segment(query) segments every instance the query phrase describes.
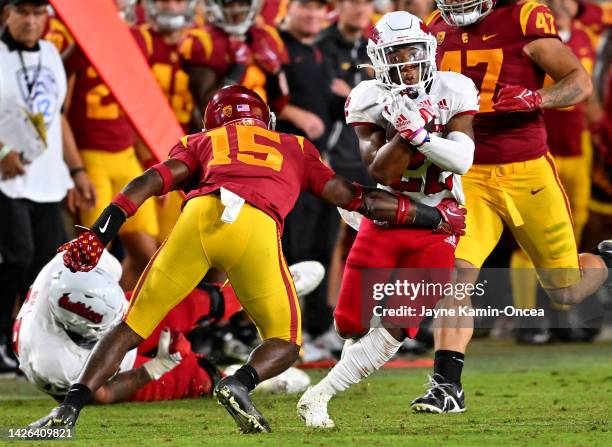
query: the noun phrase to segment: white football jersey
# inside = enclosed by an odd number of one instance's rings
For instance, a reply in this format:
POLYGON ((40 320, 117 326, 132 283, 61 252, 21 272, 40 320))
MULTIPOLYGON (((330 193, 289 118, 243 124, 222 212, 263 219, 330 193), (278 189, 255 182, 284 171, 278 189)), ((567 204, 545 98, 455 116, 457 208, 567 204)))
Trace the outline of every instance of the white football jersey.
MULTIPOLYGON (((14 328, 13 335, 19 361, 19 366, 30 382, 46 393, 59 396, 64 395, 71 384, 76 381, 93 347, 87 348, 77 345, 68 335, 63 327, 55 321, 49 307, 49 297, 47 292, 51 283, 53 273, 64 267, 62 257, 64 253, 59 253, 43 268, 33 283, 28 296, 17 317, 14 328)), ((100 267, 112 274, 118 279, 114 273, 117 269, 113 264, 118 262, 105 252, 100 261, 100 267)), ((136 358, 136 349, 129 352, 122 362, 119 371, 126 371, 132 369, 136 358)))
MULTIPOLYGON (((404 172, 401 181, 393 185, 393 188, 381 185, 378 187, 395 192, 402 192, 417 202, 433 207, 446 198, 454 198, 460 205, 465 203, 460 176, 448 171, 443 171, 429 160, 423 157, 422 159, 413 159, 404 172)), ((436 72, 428 95, 424 94, 415 100, 416 103, 429 100, 436 112, 432 135, 441 136, 446 135, 445 126, 453 117, 462 114, 476 114, 479 110, 479 93, 471 79, 455 72, 436 72)), ((345 108, 346 122, 351 125, 375 125, 386 131, 388 123, 382 114, 385 104, 392 94, 375 80, 363 81, 354 88, 347 99, 345 108)))

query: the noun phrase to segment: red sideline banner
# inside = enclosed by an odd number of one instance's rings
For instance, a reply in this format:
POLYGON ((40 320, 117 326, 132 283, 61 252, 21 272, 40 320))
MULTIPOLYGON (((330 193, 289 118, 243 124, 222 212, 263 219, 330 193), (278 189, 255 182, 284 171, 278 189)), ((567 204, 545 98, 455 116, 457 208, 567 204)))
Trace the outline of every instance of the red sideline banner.
POLYGON ((156 81, 145 59, 133 38, 126 24, 120 19, 118 11, 113 0, 51 0, 54 9, 71 33, 102 79, 106 83, 144 143, 148 146, 159 160, 165 160, 169 150, 184 134, 165 96, 156 81))

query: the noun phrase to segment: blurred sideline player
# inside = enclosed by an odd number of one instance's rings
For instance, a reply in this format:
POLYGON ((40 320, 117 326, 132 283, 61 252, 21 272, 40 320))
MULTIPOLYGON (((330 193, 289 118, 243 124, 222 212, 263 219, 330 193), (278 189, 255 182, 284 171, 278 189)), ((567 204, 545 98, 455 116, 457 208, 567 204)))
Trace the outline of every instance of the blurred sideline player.
MULTIPOLYGON (((591 138, 587 124, 587 109, 589 105, 586 101, 569 107, 543 110, 543 114, 546 127, 547 143, 554 158, 558 175, 569 202, 573 223, 573 228, 577 246, 580 246, 583 231, 588 219, 588 205, 590 196, 592 151, 591 138)), ((589 75, 592 76, 596 55, 592 45, 591 32, 573 18, 566 6, 568 0, 549 0, 547 3, 553 14, 560 38, 579 60, 589 75)), ((510 265, 513 297, 516 308, 536 308, 537 280, 533 265, 524 251, 519 249, 513 253, 510 265)), ((520 327, 517 332, 518 341, 528 343, 545 343, 551 338, 547 330, 520 327)), ((554 84, 553 79, 547 75, 544 80, 544 87, 554 84)), ((588 101, 592 101, 594 93, 588 101)), ((569 306, 561 306, 563 310, 569 306)), ((569 1, 577 5, 574 0, 569 1)))
MULTIPOLYGON (((537 3, 487 0, 437 0, 439 10, 432 15, 428 28, 438 39, 438 69, 464 73, 480 87, 481 109, 473 121, 476 145, 474 164, 463 180, 468 211, 466 235, 461 239, 456 252, 459 283, 472 284, 477 280, 480 268, 499 240, 505 223, 536 267, 540 283, 553 301, 562 304, 577 303, 598 289, 609 275, 602 257, 591 254, 578 255, 569 206, 547 145, 545 127, 541 109, 571 106, 585 100, 592 90, 589 76, 576 58, 558 37, 554 18, 548 7, 537 3), (542 88, 545 73, 556 81, 553 85, 542 88)), ((473 332, 473 323, 469 318, 454 322, 445 321, 434 330, 435 342, 434 375, 426 395, 413 401, 412 408, 416 411, 440 413, 465 411, 461 375, 465 351, 473 332)), ((602 242, 598 251, 612 264, 612 243, 602 242)))
POLYGON ((300 311, 295 289, 284 258, 280 241, 284 218, 294 204, 301 189, 308 190, 338 206, 365 213, 373 218, 401 225, 416 225, 453 232, 456 225, 463 225, 463 219, 449 223, 438 210, 380 190, 367 190, 338 176, 322 162, 314 145, 302 137, 274 132, 274 115, 256 93, 242 86, 229 86, 222 89, 213 97, 205 112, 205 131, 183 137, 171 150, 169 159, 155 166, 130 182, 105 210, 90 230, 84 228, 78 238, 63 246, 65 263, 71 270, 88 271, 96 265, 105 245, 116 235, 126 218, 133 215, 141 204, 150 197, 180 188, 189 191, 180 218, 166 241, 150 262, 138 283, 125 319, 97 344, 78 380, 70 389, 63 403, 31 426, 71 426, 75 424, 80 411, 91 399, 92 394, 113 375, 127 352, 142 343, 171 309, 200 282, 211 266, 225 271, 243 308, 257 327, 263 341, 251 354, 248 363, 218 383, 215 389, 217 400, 227 409, 243 432, 271 431, 268 423, 250 400, 249 394, 259 382, 276 376, 291 366, 298 357, 301 340, 300 311))
MULTIPOLYGON (((466 212, 457 206, 465 201, 460 178, 471 167, 474 148, 472 121, 479 109, 478 92, 470 79, 460 74, 436 71, 436 40, 426 29, 419 18, 403 10, 384 15, 376 25, 368 45, 368 51, 377 79, 362 81, 353 89, 347 99, 345 109, 347 123, 354 127, 359 139, 362 158, 371 176, 388 190, 403 194, 417 202, 431 206, 451 206, 450 215, 466 212), (397 132, 390 139, 387 129, 391 125, 397 132)), ((371 329, 365 323, 371 320, 374 303, 364 302, 362 273, 372 275, 371 269, 409 268, 418 275, 412 282, 426 281, 441 284, 450 284, 454 265, 457 237, 417 228, 383 228, 368 219, 362 219, 357 236, 347 259, 334 318, 336 328, 340 336, 347 339, 340 360, 323 380, 305 393, 298 403, 298 413, 308 426, 328 428, 336 426, 327 411, 328 401, 336 394, 361 381, 380 368, 396 354, 404 339, 416 335, 421 318, 381 318, 381 323, 371 329)), ((419 296, 414 303, 418 309, 431 303, 427 299, 440 297, 419 296)), ((378 278, 375 282, 387 282, 389 278, 378 278)))
MULTIPOLYGON (((49 30, 45 38, 55 44, 64 56, 64 62, 69 81, 68 107, 67 116, 73 130, 75 139, 86 170, 96 189, 98 198, 96 206, 80 210, 80 223, 86 226, 90 226, 103 209, 104 204, 108 203, 131 179, 143 172, 134 148, 136 140, 135 134, 130 123, 106 85, 60 21, 53 17, 49 24, 49 30)), ((150 200, 141 207, 134 219, 121 229, 121 241, 127 252, 126 258, 123 262, 124 274, 121 280, 122 287, 126 290, 132 289, 138 277, 157 248, 157 237, 159 230, 154 200, 150 200)))
MULTIPOLYGON (((57 255, 39 273, 15 322, 13 335, 14 349, 19 359, 19 366, 31 383, 60 401, 78 376, 96 342, 121 321, 128 307, 128 301, 118 283, 122 270, 118 261, 105 250, 100 262, 91 274, 72 273, 64 266, 61 253, 57 255)), ((178 399, 211 394, 215 382, 222 377, 210 361, 192 352, 189 343, 182 335, 195 325, 197 321, 209 314, 210 304, 207 293, 197 288, 167 315, 155 332, 139 348, 129 351, 122 360, 116 375, 97 390, 93 397, 93 402, 106 404, 124 401, 145 401, 178 399), (144 354, 152 348, 158 348, 154 359, 144 354)))
POLYGON ((276 29, 269 25, 255 23, 263 0, 206 0, 208 23, 202 28, 191 30, 180 44, 180 51, 183 65, 189 76, 191 88, 196 104, 201 112, 205 109, 207 103, 218 88, 226 85, 241 84, 254 91, 267 101, 275 112, 282 110, 288 100, 286 81, 282 72, 282 64, 288 62, 287 51, 276 29))
MULTIPOLYGON (((193 0, 145 0, 144 4, 146 23, 138 25, 132 28, 132 32, 137 43, 141 49, 157 81, 168 100, 176 116, 177 120, 186 134, 193 130, 199 130, 201 123, 194 124, 192 120, 194 106, 189 84, 189 78, 182 68, 178 48, 179 42, 193 26, 197 2, 193 0)), ((162 243, 168 235, 176 222, 180 213, 182 198, 181 194, 177 192, 171 192, 162 201, 156 201, 159 230, 157 237, 158 243, 162 243)), ((139 141, 137 147, 139 155, 146 169, 156 163, 151 153, 139 141)))

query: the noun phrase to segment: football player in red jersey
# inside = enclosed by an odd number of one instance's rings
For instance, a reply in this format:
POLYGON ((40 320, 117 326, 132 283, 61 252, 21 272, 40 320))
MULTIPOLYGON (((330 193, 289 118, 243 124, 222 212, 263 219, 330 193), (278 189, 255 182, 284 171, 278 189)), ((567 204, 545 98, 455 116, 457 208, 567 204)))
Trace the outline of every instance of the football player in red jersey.
MULTIPOLYGON (((612 242, 602 242, 597 249, 600 255, 578 254, 569 207, 558 178, 554 162, 548 151, 545 127, 541 109, 570 106, 585 100, 592 92, 590 77, 576 58, 558 37, 554 18, 549 8, 539 3, 489 0, 437 0, 438 10, 431 16, 428 27, 438 40, 438 69, 464 73, 480 88, 481 109, 474 119, 475 151, 474 165, 463 178, 468 213, 466 234, 457 247, 458 282, 475 283, 480 267, 498 242, 505 224, 536 267, 540 282, 550 297, 557 303, 570 304, 578 302, 598 289, 608 276, 606 264, 612 265, 612 242), (556 83, 543 88, 544 74, 550 75, 556 83)), ((434 375, 427 393, 412 403, 413 410, 438 413, 465 411, 464 398, 460 380, 465 350, 473 332, 471 321, 465 321, 453 326, 445 321, 434 331, 435 343, 434 375)))
POLYGON ((288 101, 286 83, 281 65, 289 60, 282 40, 273 26, 255 21, 263 0, 207 0, 206 5, 209 21, 203 28, 191 30, 179 46, 183 64, 189 76, 196 104, 203 111, 208 101, 219 87, 224 85, 241 84, 257 92, 278 113, 288 101))
POLYGON ((105 246, 117 233, 121 225, 148 198, 181 187, 188 191, 183 212, 167 240, 153 258, 138 283, 125 320, 98 342, 77 382, 69 389, 63 404, 31 426, 74 426, 80 411, 96 390, 112 376, 126 353, 147 338, 164 316, 198 283, 212 266, 225 271, 241 304, 258 328, 263 342, 252 354, 247 364, 218 383, 215 389, 216 397, 234 418, 243 432, 270 431, 268 423, 250 400, 249 393, 257 384, 286 370, 297 359, 301 342, 300 311, 293 283, 283 255, 280 240, 284 218, 294 204, 301 189, 306 189, 334 204, 394 224, 438 228, 442 222, 447 232, 454 234, 461 231, 464 219, 458 208, 445 206, 429 207, 381 190, 367 190, 338 176, 322 162, 314 145, 302 137, 272 131, 274 116, 259 95, 241 85, 222 88, 213 98, 205 111, 205 131, 183 137, 170 152, 170 159, 158 164, 130 182, 101 215, 91 229, 84 229, 77 239, 62 247, 65 264, 73 271, 88 271, 95 267, 105 246))

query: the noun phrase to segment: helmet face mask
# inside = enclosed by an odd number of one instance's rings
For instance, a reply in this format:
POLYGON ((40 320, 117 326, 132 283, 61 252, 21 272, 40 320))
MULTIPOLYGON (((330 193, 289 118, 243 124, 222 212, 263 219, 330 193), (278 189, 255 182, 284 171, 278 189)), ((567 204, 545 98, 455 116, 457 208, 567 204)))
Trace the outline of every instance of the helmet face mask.
POLYGON ((186 6, 180 11, 164 11, 159 8, 157 0, 145 0, 145 5, 147 20, 153 24, 159 32, 168 32, 177 31, 190 26, 194 19, 196 11, 197 0, 184 0, 186 6))
POLYGON ((276 118, 273 112, 270 111, 268 106, 257 93, 241 85, 234 85, 224 87, 218 90, 208 104, 205 111, 204 120, 204 130, 211 130, 211 129, 235 123, 239 123, 245 125, 263 125, 272 130, 275 128, 276 118))
POLYGON ((372 64, 377 81, 386 88, 391 90, 418 89, 425 89, 433 79, 436 68, 435 58, 437 43, 435 38, 427 32, 421 21, 416 17, 403 11, 386 14, 376 25, 375 40, 368 41, 367 52, 372 64))
POLYGON ((50 311, 56 322, 68 332, 72 332, 87 341, 93 341, 98 340, 120 322, 128 308, 128 303, 122 290, 115 279, 108 273, 98 267, 87 273, 70 273, 65 267, 53 273, 49 290, 49 305, 50 311))
POLYGON ((467 26, 477 22, 489 14, 492 10, 497 0, 462 0, 458 1, 440 0, 436 0, 437 6, 443 19, 447 24, 457 26, 467 26))
POLYGON ((229 34, 236 35, 244 35, 253 24, 260 9, 262 4, 262 0, 205 0, 206 8, 211 22, 229 34))

